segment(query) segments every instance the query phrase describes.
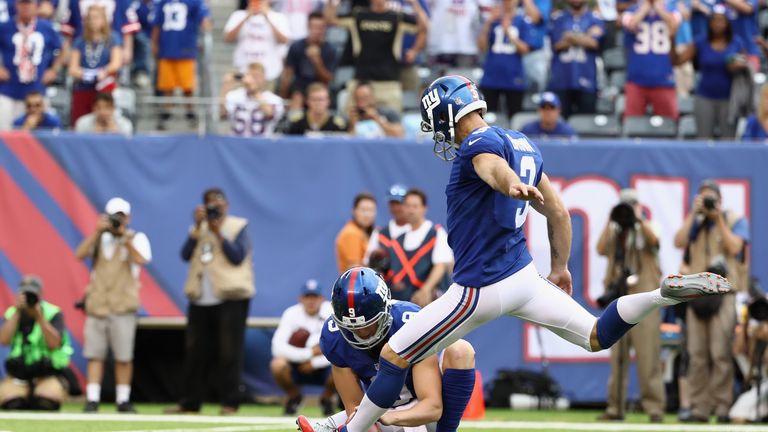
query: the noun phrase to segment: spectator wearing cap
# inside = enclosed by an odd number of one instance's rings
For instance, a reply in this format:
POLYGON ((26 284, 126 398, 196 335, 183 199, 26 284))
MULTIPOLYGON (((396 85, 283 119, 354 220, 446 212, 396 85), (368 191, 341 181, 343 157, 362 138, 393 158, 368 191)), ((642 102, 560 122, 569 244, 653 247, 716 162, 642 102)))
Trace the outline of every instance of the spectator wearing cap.
POLYGON ((404 185, 398 184, 394 184, 389 188, 387 198, 388 205, 391 218, 388 223, 384 228, 376 230, 370 240, 369 248, 372 252, 369 258, 369 266, 379 273, 384 274, 389 271, 391 263, 388 250, 385 246, 411 229, 403 203, 407 189, 404 185))
MULTIPOLYGON (((695 92, 694 110, 696 121, 698 138, 707 139, 716 137, 733 139, 736 125, 729 121, 729 107, 734 74, 744 71, 749 67, 746 56, 747 50, 741 38, 735 35, 733 25, 728 19, 726 6, 714 5, 708 24, 707 35, 696 40, 694 44, 688 44, 683 52, 672 49, 670 53, 673 64, 679 65, 692 60, 698 65, 700 76, 695 92)), ((674 35, 671 39, 674 45, 674 35)))
MULTIPOLYGON (((607 270, 604 278, 605 294, 597 300, 602 308, 619 296, 651 291, 657 288, 661 275, 659 260, 659 238, 660 228, 646 217, 636 191, 630 188, 621 190, 618 205, 613 208, 608 221, 599 238, 597 245, 598 254, 608 259, 607 270)), ((657 309, 647 318, 633 328, 622 341, 611 348, 611 372, 608 384, 608 403, 605 413, 598 418, 602 420, 624 420, 627 395, 626 388, 629 379, 629 349, 634 349, 642 407, 653 423, 662 423, 665 406, 664 387, 660 361, 661 343, 659 329, 660 313, 657 309)))
POLYGON ((136 412, 130 401, 131 384, 133 372, 133 356, 136 325, 136 315, 140 305, 139 295, 141 267, 150 262, 152 257, 150 242, 146 235, 130 228, 131 206, 126 200, 116 197, 108 201, 93 233, 83 240, 76 250, 76 256, 82 260, 91 259, 91 278, 86 290, 85 311, 87 316, 85 321, 83 355, 88 361, 86 399, 85 412, 98 412, 101 393, 101 386, 105 359, 110 348, 115 361, 116 401, 118 412, 136 412))
MULTIPOLYGON (((709 299, 697 299, 689 303, 686 312, 686 319, 689 359, 688 379, 691 398, 691 415, 689 421, 707 423, 711 414, 717 415, 718 422, 729 422, 728 416, 733 400, 733 371, 731 346, 736 322, 734 295, 727 295, 716 301, 709 299)), ((748 279, 748 264, 745 258, 745 249, 749 241, 749 227, 746 219, 741 215, 723 208, 720 187, 714 180, 705 180, 699 187, 698 194, 694 197, 692 207, 682 226, 675 234, 674 243, 677 248, 683 249, 683 273, 711 271, 727 277, 737 291, 746 291, 748 279)))
POLYGON ((523 126, 520 131, 525 134, 531 136, 544 136, 575 137, 577 132, 565 121, 560 118, 560 101, 557 95, 551 92, 545 92, 540 95, 539 107, 538 109, 539 119, 530 122, 523 126))
POLYGON ((190 227, 188 236, 181 250, 181 258, 190 264, 184 290, 190 302, 187 315, 185 358, 182 373, 181 399, 178 405, 166 409, 165 413, 194 413, 200 411, 204 396, 207 376, 215 376, 222 414, 235 414, 242 399, 240 392, 241 376, 243 366, 244 340, 250 300, 255 293, 252 250, 247 230, 248 220, 228 213, 229 203, 223 191, 218 188, 210 188, 204 192, 202 202, 193 211, 194 224, 190 227))
POLYGON ((596 61, 605 29, 603 21, 597 13, 590 10, 585 0, 568 0, 568 8, 555 12, 552 17, 549 35, 553 45, 553 51, 549 89, 557 93, 562 101, 562 114, 566 118, 573 114, 592 113, 596 112, 597 96, 597 68, 596 61))
POLYGON ((44 300, 42 296, 42 282, 38 276, 26 275, 20 282, 15 304, 6 310, 4 316, 5 320, 0 328, 0 344, 10 348, 5 364, 6 377, 0 382, 0 409, 16 410, 23 409, 46 410, 58 410, 66 395, 66 388, 62 373, 68 367, 72 349, 62 314, 59 307, 44 300))
POLYGON ((325 416, 333 415, 335 411, 332 399, 335 391, 329 362, 321 352, 319 342, 325 322, 333 313, 331 305, 324 297, 321 288, 316 280, 310 279, 301 288, 299 303, 289 307, 283 312, 272 340, 272 359, 270 366, 273 377, 278 384, 286 393, 288 398, 284 410, 284 415, 294 415, 303 399, 300 386, 305 385, 323 386, 324 390, 321 396, 320 403, 325 416))
POLYGON ((427 208, 427 195, 419 189, 413 188, 407 191, 404 197, 403 206, 406 218, 410 225, 410 230, 389 241, 382 241, 382 245, 389 253, 391 268, 384 277, 391 289, 393 299, 410 301, 424 307, 436 298, 438 286, 442 283, 449 267, 453 262, 453 254, 448 244, 446 231, 438 224, 426 219, 427 208))

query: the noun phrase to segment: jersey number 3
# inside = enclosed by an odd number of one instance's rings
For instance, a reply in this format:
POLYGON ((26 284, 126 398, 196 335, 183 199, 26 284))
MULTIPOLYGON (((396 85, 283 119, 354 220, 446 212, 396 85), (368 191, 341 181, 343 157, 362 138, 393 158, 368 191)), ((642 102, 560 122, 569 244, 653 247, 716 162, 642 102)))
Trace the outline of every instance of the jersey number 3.
MULTIPOLYGON (((531 156, 522 156, 520 163, 520 171, 519 175, 521 179, 527 178, 526 184, 530 186, 534 185, 536 174, 536 164, 534 158, 531 156)), ((530 201, 525 201, 523 207, 518 209, 515 216, 515 225, 517 229, 521 228, 525 222, 530 206, 530 201)))

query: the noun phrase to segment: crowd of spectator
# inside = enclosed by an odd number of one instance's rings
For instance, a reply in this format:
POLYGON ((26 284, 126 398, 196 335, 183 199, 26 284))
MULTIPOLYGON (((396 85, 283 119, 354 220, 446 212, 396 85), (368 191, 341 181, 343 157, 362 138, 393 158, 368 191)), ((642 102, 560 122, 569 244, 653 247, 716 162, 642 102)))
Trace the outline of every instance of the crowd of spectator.
MULTIPOLYGON (((701 138, 735 138, 737 125, 756 111, 753 88, 768 44, 760 35, 759 6, 756 0, 679 1, 635 0, 590 4, 584 0, 555 3, 550 0, 436 0, 287 1, 243 0, 223 25, 223 41, 234 46, 231 71, 222 76, 220 113, 234 136, 269 136, 277 133, 304 134, 346 133, 362 137, 416 137, 418 129, 418 97, 425 84, 440 74, 457 71, 477 80, 498 125, 507 126, 511 117, 536 110, 541 92, 555 93, 563 121, 575 115, 604 115, 618 119, 656 115, 676 122, 684 117, 698 126, 688 134, 701 138)), ((0 130, 75 127, 79 118, 93 112, 97 95, 127 84, 146 86, 152 81, 156 94, 169 96, 178 91, 191 98, 199 87, 198 36, 214 28, 207 0, 69 0, 64 7, 52 0, 0 0, 0 110, 13 114, 0 120, 0 130), (25 112, 27 95, 36 91, 45 98, 47 86, 71 86, 71 106, 64 121, 56 122, 48 110, 25 112)), ((164 130, 173 110, 165 104, 157 114, 157 129, 164 130)), ((588 136, 606 122, 596 121, 590 125, 574 124, 575 133, 588 136)), ((739 130, 745 140, 760 137, 754 120, 747 131, 739 130)), ((199 121, 192 102, 185 111, 191 127, 199 121)))

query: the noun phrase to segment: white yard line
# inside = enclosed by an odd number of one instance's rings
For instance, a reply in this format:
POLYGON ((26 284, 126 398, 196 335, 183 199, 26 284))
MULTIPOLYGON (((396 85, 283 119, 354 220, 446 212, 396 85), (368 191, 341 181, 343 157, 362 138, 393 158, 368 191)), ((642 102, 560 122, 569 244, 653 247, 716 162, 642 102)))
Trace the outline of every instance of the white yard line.
MULTIPOLYGON (((219 425, 238 425, 236 426, 206 428, 135 431, 129 432, 239 432, 258 431, 274 429, 295 430, 295 418, 287 417, 223 416, 178 415, 103 414, 0 412, 0 420, 71 421, 93 421, 181 423, 205 423, 219 425)), ((663 424, 602 423, 544 422, 510 421, 465 421, 461 423, 462 428, 470 428, 494 430, 531 430, 602 431, 659 432, 768 432, 768 426, 748 425, 713 425, 663 424)))

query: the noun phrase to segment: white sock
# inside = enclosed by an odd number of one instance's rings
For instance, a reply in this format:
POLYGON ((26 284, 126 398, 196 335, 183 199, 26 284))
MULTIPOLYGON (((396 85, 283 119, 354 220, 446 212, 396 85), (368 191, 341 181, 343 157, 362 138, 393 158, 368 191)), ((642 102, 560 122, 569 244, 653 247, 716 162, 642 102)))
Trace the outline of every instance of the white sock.
POLYGON ((346 411, 342 411, 338 413, 331 416, 326 419, 332 428, 337 429, 341 426, 344 425, 348 418, 346 411))
POLYGON ((116 403, 119 404, 125 402, 129 402, 130 398, 131 385, 119 384, 116 387, 116 403))
POLYGON ((88 383, 86 389, 86 396, 88 402, 100 402, 101 385, 97 383, 88 383))
POLYGON ((628 295, 620 297, 617 302, 617 311, 620 317, 626 322, 630 324, 635 324, 639 322, 652 311, 662 306, 678 305, 679 301, 661 296, 660 288, 653 291, 628 295))
POLYGON ((382 408, 378 406, 365 395, 352 418, 347 425, 348 432, 366 432, 383 414, 387 412, 388 408, 382 408))

